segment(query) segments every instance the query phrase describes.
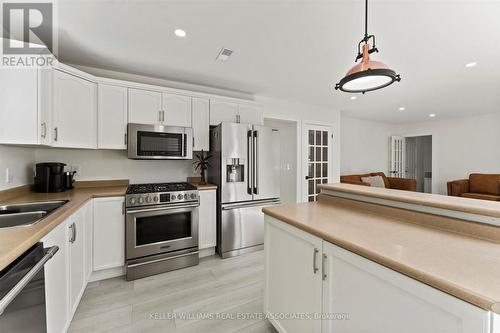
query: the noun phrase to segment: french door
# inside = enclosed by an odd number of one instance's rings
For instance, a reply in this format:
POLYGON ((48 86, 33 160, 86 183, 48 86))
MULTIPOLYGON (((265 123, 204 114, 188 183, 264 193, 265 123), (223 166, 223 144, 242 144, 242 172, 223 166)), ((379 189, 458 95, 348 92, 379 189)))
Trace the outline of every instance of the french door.
POLYGON ((406 150, 405 137, 397 136, 390 136, 390 157, 391 155, 390 164, 390 177, 403 178, 406 176, 406 170, 405 166, 406 162, 405 160, 406 150))
POLYGON ((332 178, 332 174, 333 130, 331 126, 308 124, 303 124, 302 151, 302 156, 303 166, 302 197, 303 201, 310 202, 315 201, 320 191, 317 185, 328 183, 332 178))

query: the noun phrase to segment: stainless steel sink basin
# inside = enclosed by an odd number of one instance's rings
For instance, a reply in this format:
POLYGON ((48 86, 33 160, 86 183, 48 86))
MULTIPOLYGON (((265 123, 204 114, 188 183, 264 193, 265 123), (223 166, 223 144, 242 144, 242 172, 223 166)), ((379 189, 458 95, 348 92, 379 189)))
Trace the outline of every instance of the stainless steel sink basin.
POLYGON ((30 212, 19 213, 4 215, 0 215, 0 228, 8 228, 22 226, 30 226, 34 224, 46 216, 47 216, 47 212, 43 211, 36 211, 30 212))
POLYGON ((54 211, 68 202, 67 200, 56 200, 52 201, 38 202, 14 204, 0 206, 0 229, 26 226, 30 226, 40 221, 54 211))
POLYGON ((67 200, 55 200, 51 201, 37 202, 25 203, 13 204, 0 206, 0 215, 13 214, 19 213, 30 212, 42 211, 51 212, 56 209, 68 202, 67 200))

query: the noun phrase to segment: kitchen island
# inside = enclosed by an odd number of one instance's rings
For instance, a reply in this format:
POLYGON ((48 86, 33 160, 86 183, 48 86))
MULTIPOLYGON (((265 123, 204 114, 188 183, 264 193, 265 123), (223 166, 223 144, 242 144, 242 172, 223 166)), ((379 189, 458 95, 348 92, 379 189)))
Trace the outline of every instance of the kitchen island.
POLYGON ((371 188, 345 184, 323 185, 317 202, 277 206, 263 209, 266 215, 265 236, 265 254, 266 274, 265 309, 273 325, 282 332, 500 332, 500 228, 497 224, 500 217, 500 203, 486 202, 471 199, 451 198, 441 196, 371 188))

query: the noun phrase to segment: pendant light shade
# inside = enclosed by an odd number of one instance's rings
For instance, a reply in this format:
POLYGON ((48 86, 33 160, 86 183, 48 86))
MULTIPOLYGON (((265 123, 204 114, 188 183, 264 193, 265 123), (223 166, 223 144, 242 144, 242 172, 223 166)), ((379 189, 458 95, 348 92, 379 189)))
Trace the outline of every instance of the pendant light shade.
POLYGON ((361 58, 361 62, 350 69, 345 76, 336 84, 335 89, 351 93, 363 93, 383 88, 391 84, 396 81, 400 82, 400 76, 393 70, 383 63, 381 62, 370 60, 369 53, 378 52, 378 50, 375 45, 375 35, 368 35, 367 30, 368 0, 365 0, 365 35, 358 45, 358 54, 355 60, 356 63, 361 58), (373 44, 370 46, 370 41, 373 44))

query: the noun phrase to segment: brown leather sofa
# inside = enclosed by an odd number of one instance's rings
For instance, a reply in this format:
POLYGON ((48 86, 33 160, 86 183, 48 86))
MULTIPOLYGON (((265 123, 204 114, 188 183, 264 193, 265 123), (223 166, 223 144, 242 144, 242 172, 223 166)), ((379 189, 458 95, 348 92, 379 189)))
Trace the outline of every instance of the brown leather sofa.
POLYGON ((447 184, 448 196, 456 196, 495 201, 500 201, 500 174, 487 174, 471 173, 468 179, 465 179, 450 181, 447 184))
POLYGON ((413 179, 403 178, 387 177, 383 172, 377 172, 373 173, 354 175, 348 175, 340 176, 340 182, 343 183, 354 184, 359 185, 370 186, 370 184, 362 181, 360 177, 378 176, 382 176, 386 188, 410 191, 416 191, 416 180, 413 179))

